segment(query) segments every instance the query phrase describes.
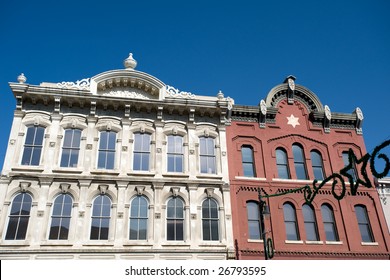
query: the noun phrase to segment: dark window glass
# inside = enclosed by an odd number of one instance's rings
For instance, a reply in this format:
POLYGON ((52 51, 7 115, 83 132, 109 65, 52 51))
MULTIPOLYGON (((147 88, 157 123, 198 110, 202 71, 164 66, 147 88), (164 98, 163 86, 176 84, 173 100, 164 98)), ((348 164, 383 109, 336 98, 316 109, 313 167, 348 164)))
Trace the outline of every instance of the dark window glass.
POLYGON ((115 163, 115 155, 116 133, 112 131, 103 131, 101 132, 100 133, 100 139, 98 155, 98 168, 105 169, 114 169, 115 163))
POLYGON ((184 156, 183 151, 183 138, 182 136, 174 135, 170 135, 166 138, 168 138, 167 160, 167 166, 168 172, 183 172, 183 160, 184 156))
POLYGON ((321 207, 322 216, 326 237, 326 241, 337 241, 339 240, 338 236, 335 222, 334 215, 332 208, 326 204, 323 204, 321 207))
POLYGON ((150 144, 151 140, 150 138, 150 134, 144 133, 135 133, 134 136, 134 151, 133 166, 133 170, 142 171, 149 171, 150 151, 150 144))
POLYGON ((92 210, 92 217, 91 228, 90 239, 95 240, 108 240, 109 226, 111 215, 111 202, 110 198, 106 195, 100 195, 94 199, 92 210))
POLYGON ((50 228, 49 239, 60 240, 64 240, 68 239, 71 216, 72 207, 73 203, 71 196, 68 194, 60 194, 55 200, 53 205, 52 218, 51 226, 50 228))
POLYGON ((284 215, 284 219, 286 230, 286 236, 287 240, 298 240, 300 239, 298 229, 297 223, 296 214, 294 206, 289 203, 285 203, 283 206, 284 215))
POLYGON ((363 242, 374 242, 374 240, 369 220, 367 210, 365 206, 357 205, 359 206, 355 206, 355 212, 361 236, 363 242))
POLYGON ((276 158, 278 174, 278 177, 282 179, 290 179, 290 175, 288 163, 287 155, 286 151, 280 148, 276 149, 276 158))
POLYGON ((215 174, 216 172, 216 165, 215 150, 215 146, 214 139, 212 138, 200 137, 200 169, 201 173, 215 174))
POLYGON ((184 240, 184 205, 181 199, 177 197, 174 197, 170 198, 167 204, 167 240, 184 240))
POLYGON ((77 129, 68 129, 66 130, 65 131, 64 140, 62 150, 62 156, 60 166, 63 167, 77 167, 78 160, 80 147, 81 134, 81 130, 77 129))
MULTIPOLYGON (((351 175, 353 179, 354 182, 356 182, 356 166, 353 164, 352 168, 348 170, 348 172, 347 173, 351 175)), ((349 165, 349 153, 347 152, 343 152, 342 154, 344 165, 345 166, 349 165)))
POLYGON ((24 240, 26 236, 27 228, 29 220, 32 203, 32 199, 30 195, 26 193, 20 193, 12 200, 11 208, 7 230, 5 238, 7 240, 24 240))
POLYGON ((323 162, 322 157, 320 153, 316 151, 311 151, 311 159, 313 172, 314 174, 314 178, 321 181, 324 179, 323 162))
POLYGON ((258 203, 254 202, 247 202, 246 207, 247 205, 247 212, 248 226, 249 238, 252 239, 262 239, 260 232, 261 232, 260 225, 259 207, 258 203))
POLYGON ((309 241, 317 241, 319 240, 317 223, 316 220, 315 213, 313 207, 306 204, 302 207, 303 212, 305 229, 306 233, 306 239, 309 241))
POLYGON ((130 240, 147 240, 147 234, 148 212, 148 203, 146 198, 142 196, 138 196, 133 199, 131 203, 130 214, 130 231, 129 236, 130 240))
POLYGON ((202 207, 202 222, 203 236, 203 240, 219 240, 219 226, 218 209, 218 205, 213 199, 209 198, 208 198, 203 202, 202 207))
POLYGON ((253 155, 253 151, 252 147, 247 146, 243 146, 241 150, 242 158, 242 164, 243 168, 244 176, 249 177, 254 177, 256 176, 255 171, 254 159, 253 155))
POLYGON ((37 126, 32 126, 28 127, 27 132, 21 164, 24 165, 29 165, 38 166, 40 162, 42 148, 45 128, 37 126))
POLYGON ((301 146, 295 144, 292 146, 294 159, 294 163, 297 179, 308 179, 307 174, 305 160, 303 150, 301 146))

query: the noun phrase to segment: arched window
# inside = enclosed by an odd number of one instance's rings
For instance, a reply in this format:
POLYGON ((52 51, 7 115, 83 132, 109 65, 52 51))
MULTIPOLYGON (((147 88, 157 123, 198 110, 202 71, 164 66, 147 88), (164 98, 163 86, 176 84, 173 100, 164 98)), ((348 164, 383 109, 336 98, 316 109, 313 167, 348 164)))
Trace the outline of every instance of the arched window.
POLYGON ((296 173, 297 179, 300 179, 304 180, 308 179, 306 168, 305 159, 303 149, 300 145, 296 144, 295 143, 292 147, 294 159, 294 165, 296 173))
POLYGON ((285 150, 281 148, 277 148, 276 151, 276 160, 278 173, 278 177, 282 179, 291 179, 289 170, 287 154, 285 150))
POLYGON ((176 197, 171 197, 173 198, 170 198, 167 204, 167 240, 175 240, 179 241, 184 240, 184 204, 182 200, 180 198, 176 197))
POLYGON ((50 231, 49 235, 49 239, 56 240, 64 240, 68 239, 69 230, 70 224, 73 201, 69 194, 60 194, 55 200, 53 206, 50 231))
POLYGON ((79 129, 66 129, 65 131, 63 145, 62 150, 62 154, 60 166, 63 167, 77 167, 80 147, 81 134, 81 130, 79 129))
POLYGON ((365 206, 361 205, 358 205, 354 207, 361 236, 363 242, 374 242, 374 239, 371 227, 368 216, 367 210, 365 206))
POLYGON ((216 165, 215 146, 214 139, 212 138, 205 137, 201 137, 199 138, 200 142, 200 171, 201 173, 214 174, 216 173, 216 165))
POLYGON ((286 202, 283 206, 284 216, 284 220, 286 231, 286 236, 287 240, 298 240, 300 239, 297 222, 295 207, 291 204, 286 202))
POLYGON ((249 239, 262 239, 262 237, 260 231, 261 229, 259 211, 259 204, 256 202, 251 202, 251 201, 246 203, 247 210, 248 228, 249 235, 249 239))
POLYGON ((203 236, 203 240, 219 240, 219 224, 218 205, 217 203, 214 199, 208 198, 203 202, 202 207, 202 222, 203 236))
POLYGON ((100 132, 100 139, 98 155, 98 168, 103 169, 114 169, 115 163, 115 158, 116 136, 116 132, 112 131, 104 131, 100 132))
POLYGON ((36 126, 31 126, 27 128, 27 132, 25 142, 21 165, 27 165, 38 166, 40 162, 41 154, 43 147, 43 141, 45 128, 44 127, 36 126))
POLYGON ((134 145, 133 170, 140 171, 149 171, 150 165, 150 151, 151 139, 151 135, 146 133, 135 133, 134 136, 134 145))
POLYGON ((324 179, 323 162, 321 154, 318 151, 314 150, 312 151, 311 152, 311 158, 312 166, 314 177, 314 179, 321 181, 324 179))
POLYGON ((251 146, 242 146, 241 150, 242 158, 242 164, 244 176, 249 177, 254 177, 256 176, 255 169, 254 161, 253 150, 251 146))
POLYGON ((92 214, 92 219, 91 228, 90 239, 95 240, 108 240, 109 228, 110 221, 111 215, 111 202, 110 198, 106 195, 100 195, 96 197, 93 203, 92 214))
POLYGON ((183 148, 183 137, 178 135, 170 135, 166 138, 168 138, 167 161, 167 168, 168 172, 183 172, 183 161, 184 157, 183 148))
MULTIPOLYGON (((348 170, 347 173, 352 176, 354 182, 356 182, 356 167, 354 163, 352 163, 352 165, 351 169, 348 170)), ((346 152, 342 152, 343 162, 344 162, 344 166, 346 166, 350 164, 349 159, 349 155, 348 151, 344 151, 346 152)))
POLYGON ((304 204, 302 208, 303 212, 304 222, 306 235, 306 239, 309 241, 317 241, 319 240, 317 223, 314 210, 312 206, 305 204, 304 204))
POLYGON ((147 199, 143 196, 139 195, 134 198, 131 203, 130 214, 130 221, 129 240, 147 240, 147 235, 148 213, 148 203, 147 199))
POLYGON ((332 207, 324 203, 321 207, 322 218, 324 226, 324 228, 326 236, 326 241, 338 241, 339 239, 338 235, 332 207))
POLYGON ((19 193, 13 200, 11 206, 11 210, 9 216, 9 220, 6 234, 5 239, 8 240, 25 240, 28 225, 32 203, 32 197, 27 193, 19 193))

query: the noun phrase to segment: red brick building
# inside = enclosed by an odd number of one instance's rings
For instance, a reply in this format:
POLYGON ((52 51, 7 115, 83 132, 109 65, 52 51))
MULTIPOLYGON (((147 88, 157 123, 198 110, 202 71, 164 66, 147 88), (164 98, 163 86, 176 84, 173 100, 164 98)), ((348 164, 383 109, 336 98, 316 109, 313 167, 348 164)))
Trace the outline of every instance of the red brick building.
MULTIPOLYGON (((241 259, 264 259, 263 235, 259 210, 259 188, 263 198, 270 210, 270 217, 265 219, 266 238, 272 238, 274 250, 274 259, 390 259, 390 242, 386 223, 376 189, 359 185, 356 195, 352 195, 348 176, 339 172, 351 162, 348 152, 351 149, 358 160, 366 154, 362 130, 363 115, 359 107, 352 113, 332 113, 328 106, 324 106, 313 92, 302 86, 295 84, 295 77, 289 75, 283 83, 273 88, 259 106, 234 106, 231 113, 231 124, 227 129, 227 144, 228 150, 234 237, 236 246, 236 258, 241 259), (291 191, 306 185, 312 186, 314 178, 318 180, 317 186, 324 181, 328 181, 318 192, 312 202, 308 204, 303 190, 279 196, 275 194, 291 191), (340 199, 336 198, 332 192, 332 182, 341 177, 345 182, 346 192, 343 198, 341 180, 334 186, 335 193, 340 199), (330 180, 326 178, 336 173, 341 175, 330 180)), ((352 164, 346 172, 355 180, 362 179, 361 164, 352 164)), ((366 168, 368 179, 373 177, 370 170, 366 168)))

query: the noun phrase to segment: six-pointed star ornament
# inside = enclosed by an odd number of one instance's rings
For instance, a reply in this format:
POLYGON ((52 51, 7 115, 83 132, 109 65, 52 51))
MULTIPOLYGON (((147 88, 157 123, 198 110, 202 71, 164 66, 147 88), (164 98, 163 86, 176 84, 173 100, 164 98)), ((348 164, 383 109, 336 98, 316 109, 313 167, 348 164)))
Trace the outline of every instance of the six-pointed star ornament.
POLYGON ((292 113, 290 117, 287 117, 288 121, 287 125, 288 124, 291 125, 295 128, 298 125, 300 125, 299 120, 299 118, 294 116, 292 113))

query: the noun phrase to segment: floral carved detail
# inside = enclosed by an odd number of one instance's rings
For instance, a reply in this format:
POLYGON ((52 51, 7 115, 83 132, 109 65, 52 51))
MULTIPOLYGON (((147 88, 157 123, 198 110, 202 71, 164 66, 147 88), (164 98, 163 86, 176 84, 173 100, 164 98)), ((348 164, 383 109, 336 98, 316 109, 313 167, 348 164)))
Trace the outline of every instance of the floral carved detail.
POLYGON ((60 88, 73 89, 85 90, 89 90, 90 88, 90 78, 84 78, 86 79, 78 80, 75 82, 65 82, 57 83, 57 86, 60 88))

